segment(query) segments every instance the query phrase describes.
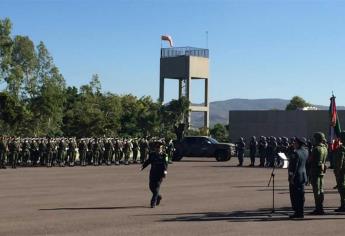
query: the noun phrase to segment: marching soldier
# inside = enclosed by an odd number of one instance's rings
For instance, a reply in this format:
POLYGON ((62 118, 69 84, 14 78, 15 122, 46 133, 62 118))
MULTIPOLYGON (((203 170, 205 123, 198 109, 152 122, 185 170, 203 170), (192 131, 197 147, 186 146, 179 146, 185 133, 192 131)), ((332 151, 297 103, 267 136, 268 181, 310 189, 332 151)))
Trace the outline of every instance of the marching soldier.
POLYGON ((323 215, 324 213, 323 205, 324 199, 324 188, 323 190, 324 182, 324 175, 326 171, 326 166, 325 164, 328 152, 327 149, 325 136, 322 132, 318 132, 313 135, 314 139, 314 147, 311 154, 309 164, 310 162, 310 180, 313 190, 315 202, 315 210, 311 214, 318 215, 323 215))
POLYGON ((144 162, 142 166, 142 170, 144 169, 149 165, 151 165, 150 175, 149 182, 149 186, 152 193, 152 196, 150 204, 152 209, 153 208, 159 205, 162 199, 162 197, 159 193, 160 189, 160 186, 165 176, 166 178, 168 165, 166 156, 163 151, 162 144, 161 142, 158 141, 154 142, 154 152, 151 152, 148 159, 144 162))
POLYGON ((337 188, 340 196, 340 207, 335 210, 337 212, 345 212, 345 132, 343 131, 340 133, 340 137, 341 145, 335 150, 334 155, 334 172, 337 184, 337 188))

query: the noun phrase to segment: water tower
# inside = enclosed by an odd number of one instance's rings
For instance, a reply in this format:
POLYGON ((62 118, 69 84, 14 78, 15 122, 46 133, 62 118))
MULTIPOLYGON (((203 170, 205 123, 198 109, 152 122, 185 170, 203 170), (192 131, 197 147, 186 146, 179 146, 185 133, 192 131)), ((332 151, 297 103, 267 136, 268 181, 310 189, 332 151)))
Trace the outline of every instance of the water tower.
POLYGON ((188 122, 190 125, 191 117, 191 112, 203 112, 204 116, 204 128, 209 128, 209 109, 208 90, 209 68, 209 50, 200 48, 188 47, 173 47, 169 48, 161 48, 160 67, 160 85, 159 98, 162 103, 164 100, 164 83, 165 79, 173 79, 178 80, 179 98, 183 96, 187 97, 190 102, 191 90, 191 80, 204 80, 204 104, 190 104, 190 112, 188 116, 188 122))

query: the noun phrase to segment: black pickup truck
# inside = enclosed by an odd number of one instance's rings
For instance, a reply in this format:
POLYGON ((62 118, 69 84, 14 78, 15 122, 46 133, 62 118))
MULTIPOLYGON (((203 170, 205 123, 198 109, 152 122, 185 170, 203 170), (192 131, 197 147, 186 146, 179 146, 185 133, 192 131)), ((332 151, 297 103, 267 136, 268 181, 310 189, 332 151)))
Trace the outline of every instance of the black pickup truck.
POLYGON ((175 147, 175 151, 173 157, 173 161, 180 161, 184 157, 215 157, 217 161, 228 161, 231 157, 235 155, 235 145, 230 143, 220 143, 216 140, 212 138, 205 136, 191 136, 183 138, 180 142, 177 141, 174 143, 175 147))

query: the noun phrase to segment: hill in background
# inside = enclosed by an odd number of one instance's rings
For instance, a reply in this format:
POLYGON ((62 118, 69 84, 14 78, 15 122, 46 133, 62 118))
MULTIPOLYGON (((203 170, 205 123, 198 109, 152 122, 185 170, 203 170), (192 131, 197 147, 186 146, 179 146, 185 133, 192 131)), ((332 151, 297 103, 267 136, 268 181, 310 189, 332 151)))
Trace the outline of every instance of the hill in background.
MULTIPOLYGON (((227 124, 229 119, 228 115, 230 110, 285 110, 286 107, 290 100, 282 99, 228 99, 230 100, 210 102, 210 125, 212 126, 217 123, 227 124)), ((203 123, 203 113, 192 113, 192 127, 201 127, 203 123)), ((329 106, 313 105, 314 106, 321 110, 327 110, 329 106)), ((345 106, 337 106, 337 110, 345 110, 345 106)))

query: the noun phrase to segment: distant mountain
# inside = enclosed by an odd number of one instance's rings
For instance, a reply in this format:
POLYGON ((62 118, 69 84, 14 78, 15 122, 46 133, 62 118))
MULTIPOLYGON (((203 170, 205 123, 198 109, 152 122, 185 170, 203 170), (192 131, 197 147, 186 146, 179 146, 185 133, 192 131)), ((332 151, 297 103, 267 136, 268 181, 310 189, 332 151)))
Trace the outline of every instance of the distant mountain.
MULTIPOLYGON (((231 99, 223 101, 216 101, 210 103, 210 125, 212 126, 217 123, 226 124, 228 123, 229 115, 228 115, 230 110, 285 110, 286 107, 290 100, 282 99, 276 99, 231 99)), ((203 115, 200 113, 192 113, 192 127, 201 127, 203 123, 203 115)), ((316 105, 312 105, 321 110, 327 110, 329 106, 316 105)), ((345 110, 345 106, 337 106, 337 110, 345 110)))

